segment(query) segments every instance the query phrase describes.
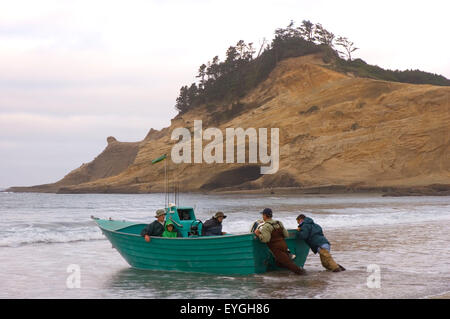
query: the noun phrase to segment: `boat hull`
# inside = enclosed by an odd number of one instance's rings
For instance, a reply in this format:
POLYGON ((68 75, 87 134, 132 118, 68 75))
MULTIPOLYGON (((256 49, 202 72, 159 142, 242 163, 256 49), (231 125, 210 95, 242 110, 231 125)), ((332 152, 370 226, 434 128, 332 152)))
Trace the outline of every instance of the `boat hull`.
MULTIPOLYGON (((150 242, 146 242, 144 238, 140 236, 140 231, 146 225, 106 220, 95 220, 107 238, 129 264, 131 266, 138 269, 153 270, 191 272, 241 275, 256 274, 278 269, 275 265, 273 257, 266 244, 261 243, 252 233, 238 235, 210 236, 191 238, 174 238, 152 237, 150 242)), ((294 231, 290 231, 291 236, 286 241, 291 252, 296 255, 294 262, 303 268, 309 249, 304 241, 293 239, 294 231)))

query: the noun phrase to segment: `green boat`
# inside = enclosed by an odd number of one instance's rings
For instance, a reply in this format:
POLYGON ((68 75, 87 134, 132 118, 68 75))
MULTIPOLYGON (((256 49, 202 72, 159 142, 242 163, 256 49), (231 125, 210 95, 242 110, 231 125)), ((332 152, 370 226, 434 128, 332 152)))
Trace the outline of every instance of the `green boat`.
MULTIPOLYGON (((137 269, 188 272, 209 273, 227 275, 241 275, 258 274, 273 270, 278 270, 273 257, 266 244, 261 243, 253 233, 217 236, 201 236, 202 222, 195 217, 194 209, 190 207, 182 207, 170 206, 166 211, 166 220, 171 220, 182 237, 174 238, 152 237, 149 243, 140 235, 146 224, 126 221, 108 220, 92 217, 108 239, 128 263, 132 267, 137 269)), ((309 251, 309 246, 303 241, 294 239, 294 230, 289 230, 290 236, 286 241, 291 252, 295 257, 294 261, 298 266, 303 267, 309 251)))

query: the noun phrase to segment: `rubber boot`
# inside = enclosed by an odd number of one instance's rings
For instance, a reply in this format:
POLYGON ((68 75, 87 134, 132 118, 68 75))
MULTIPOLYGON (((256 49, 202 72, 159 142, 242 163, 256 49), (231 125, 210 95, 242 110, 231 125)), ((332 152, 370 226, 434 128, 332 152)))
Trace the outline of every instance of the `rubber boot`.
POLYGON ((341 271, 341 267, 335 262, 331 255, 329 251, 325 249, 320 249, 320 251, 319 252, 322 265, 325 269, 335 272, 339 272, 341 271))

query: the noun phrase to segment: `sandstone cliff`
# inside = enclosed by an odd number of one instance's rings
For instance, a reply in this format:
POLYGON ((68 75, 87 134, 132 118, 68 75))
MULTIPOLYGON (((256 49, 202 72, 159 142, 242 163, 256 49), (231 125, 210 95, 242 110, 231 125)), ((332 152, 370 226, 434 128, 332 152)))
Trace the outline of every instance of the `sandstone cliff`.
POLYGON ((178 180, 182 191, 210 191, 257 190, 279 188, 289 188, 298 191, 313 190, 345 191, 372 190, 394 191, 399 194, 408 189, 418 193, 426 192, 448 194, 450 189, 450 88, 430 85, 416 85, 359 78, 352 75, 338 73, 328 68, 319 56, 305 56, 285 60, 279 63, 266 80, 240 100, 239 108, 229 105, 202 106, 174 118, 170 127, 157 131, 152 129, 144 140, 138 143, 121 143, 114 141, 92 162, 75 170, 58 182, 45 187, 40 190, 64 192, 159 192, 164 190, 164 165, 151 165, 151 160, 165 153, 169 154, 175 142, 170 140, 171 131, 179 126, 192 129, 194 120, 203 120, 203 127, 216 127, 224 131, 228 127, 280 128, 280 170, 274 175, 259 175, 259 165, 229 164, 169 164, 171 175, 178 180))

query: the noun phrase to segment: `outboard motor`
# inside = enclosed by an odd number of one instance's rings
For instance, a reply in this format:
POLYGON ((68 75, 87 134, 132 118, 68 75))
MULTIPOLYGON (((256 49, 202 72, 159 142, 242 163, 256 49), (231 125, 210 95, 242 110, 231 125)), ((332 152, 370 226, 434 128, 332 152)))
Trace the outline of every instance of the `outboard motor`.
POLYGON ((200 236, 200 225, 202 225, 203 224, 201 220, 197 219, 192 222, 190 228, 189 236, 200 236))

